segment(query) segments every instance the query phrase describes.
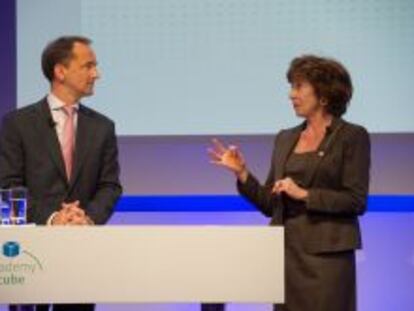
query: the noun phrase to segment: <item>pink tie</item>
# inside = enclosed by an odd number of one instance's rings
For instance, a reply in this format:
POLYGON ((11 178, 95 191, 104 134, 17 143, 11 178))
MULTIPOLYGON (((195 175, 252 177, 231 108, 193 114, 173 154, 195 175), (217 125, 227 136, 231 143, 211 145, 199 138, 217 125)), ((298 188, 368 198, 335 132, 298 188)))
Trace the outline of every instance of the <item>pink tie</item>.
POLYGON ((68 180, 70 180, 71 176, 73 161, 74 149, 75 145, 74 124, 74 118, 75 108, 72 106, 62 107, 67 116, 64 126, 63 130, 62 141, 62 151, 65 164, 65 168, 68 180))

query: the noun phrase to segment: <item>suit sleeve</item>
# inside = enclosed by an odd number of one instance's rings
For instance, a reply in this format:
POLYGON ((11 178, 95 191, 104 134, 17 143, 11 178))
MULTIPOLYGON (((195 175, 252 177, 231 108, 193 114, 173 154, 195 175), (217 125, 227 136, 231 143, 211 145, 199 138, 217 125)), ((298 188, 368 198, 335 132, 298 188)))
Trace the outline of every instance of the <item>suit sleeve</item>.
POLYGON ((238 192, 257 208, 261 213, 268 217, 272 217, 278 200, 277 196, 272 195, 271 191, 274 183, 275 169, 275 164, 274 162, 276 150, 276 142, 278 137, 276 137, 271 160, 271 165, 265 184, 263 185, 260 184, 256 177, 249 172, 248 177, 245 183, 241 183, 240 181, 237 181, 237 186, 238 192))
POLYGON ((361 127, 355 127, 349 134, 344 143, 343 166, 341 184, 341 188, 337 190, 322 188, 310 188, 307 203, 307 207, 308 211, 313 212, 349 215, 362 215, 365 211, 369 185, 370 155, 370 142, 369 135, 365 129, 361 127))
POLYGON ((97 182, 95 195, 86 208, 87 213, 96 224, 105 224, 112 214, 115 205, 122 192, 122 188, 120 184, 119 175, 120 169, 118 161, 118 151, 114 125, 112 122, 110 128, 108 131, 102 157, 102 164, 100 170, 99 178, 97 182))
POLYGON ((18 129, 16 125, 16 121, 13 114, 9 114, 4 117, 0 134, 0 188, 7 188, 24 185, 24 153, 21 138, 18 129))

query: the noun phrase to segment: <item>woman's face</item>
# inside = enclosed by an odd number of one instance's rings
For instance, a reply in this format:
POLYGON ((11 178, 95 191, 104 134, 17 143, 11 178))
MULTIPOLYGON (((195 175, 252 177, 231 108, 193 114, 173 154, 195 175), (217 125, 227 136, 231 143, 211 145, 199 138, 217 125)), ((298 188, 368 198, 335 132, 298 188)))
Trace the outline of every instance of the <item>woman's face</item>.
POLYGON ((289 94, 289 98, 291 99, 296 115, 300 117, 308 118, 315 114, 323 111, 323 107, 320 102, 320 99, 316 95, 313 87, 308 81, 304 80, 294 81, 291 85, 291 89, 289 94))

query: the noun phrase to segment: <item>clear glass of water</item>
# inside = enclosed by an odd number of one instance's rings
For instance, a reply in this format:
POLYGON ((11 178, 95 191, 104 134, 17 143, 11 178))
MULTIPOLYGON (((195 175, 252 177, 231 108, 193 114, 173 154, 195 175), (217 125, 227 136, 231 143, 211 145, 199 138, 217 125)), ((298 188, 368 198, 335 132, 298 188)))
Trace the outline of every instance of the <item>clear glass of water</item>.
POLYGON ((27 192, 26 188, 22 187, 14 187, 16 188, 4 189, 0 189, 0 197, 1 219, 1 224, 6 225, 19 225, 26 224, 27 214, 27 192))
POLYGON ((0 224, 2 225, 6 225, 10 224, 10 211, 11 213, 9 201, 10 193, 9 189, 0 189, 0 224))

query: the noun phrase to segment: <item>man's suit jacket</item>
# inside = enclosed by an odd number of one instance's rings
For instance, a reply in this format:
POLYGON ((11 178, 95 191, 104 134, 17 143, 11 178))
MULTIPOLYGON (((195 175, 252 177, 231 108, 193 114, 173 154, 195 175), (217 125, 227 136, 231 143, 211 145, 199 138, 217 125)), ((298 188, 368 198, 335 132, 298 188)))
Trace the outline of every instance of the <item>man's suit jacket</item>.
POLYGON ((89 108, 80 105, 78 112, 76 143, 72 177, 69 182, 65 172, 63 156, 46 98, 38 102, 10 113, 4 119, 0 139, 0 187, 24 186, 28 188, 29 195, 28 220, 39 224, 45 224, 52 213, 59 210, 62 202, 70 202, 79 200, 82 207, 95 224, 104 224, 111 215, 115 204, 122 191, 119 181, 119 170, 117 145, 114 126, 111 120, 89 108))
MULTIPOLYGON (((309 196, 306 202, 306 212, 301 221, 300 231, 298 235, 302 240, 305 249, 310 253, 319 253, 351 250, 361 247, 361 239, 357 215, 365 213, 369 182, 370 154, 370 142, 368 133, 363 127, 349 123, 341 119, 334 119, 317 151, 318 159, 309 168, 305 182, 301 186, 309 191, 309 196)), ((271 225, 281 225, 285 223, 284 211, 286 207, 285 195, 277 196, 271 194, 271 189, 275 181, 285 177, 285 164, 293 150, 305 125, 305 124, 282 131, 276 136, 272 155, 270 171, 265 185, 261 186, 255 177, 250 174, 245 184, 237 183, 239 192, 255 205, 264 214, 272 218, 271 225)))

